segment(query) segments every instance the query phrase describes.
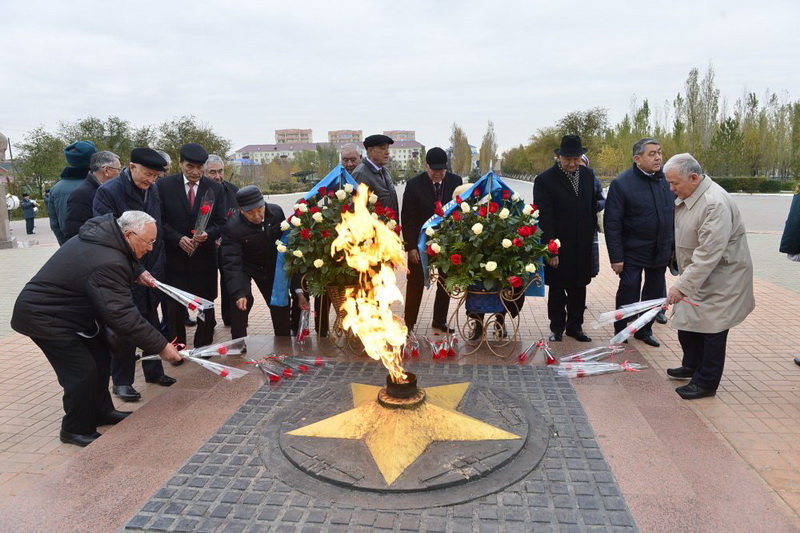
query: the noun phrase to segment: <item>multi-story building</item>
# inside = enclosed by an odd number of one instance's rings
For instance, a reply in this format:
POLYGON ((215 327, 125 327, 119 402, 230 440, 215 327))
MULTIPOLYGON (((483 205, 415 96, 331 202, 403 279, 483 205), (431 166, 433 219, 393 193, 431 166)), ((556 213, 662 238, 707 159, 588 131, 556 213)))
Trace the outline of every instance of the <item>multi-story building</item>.
POLYGON ((393 130, 389 131, 384 131, 383 134, 388 136, 394 140, 395 142, 400 141, 415 141, 415 131, 409 130, 393 130))
POLYGON ((391 165, 397 168, 405 168, 411 160, 421 164, 422 160, 421 158, 423 147, 419 142, 413 140, 409 141, 405 140, 395 140, 395 142, 389 146, 391 165))
POLYGON ((284 143, 280 144, 266 144, 248 145, 238 150, 234 154, 234 159, 246 159, 251 161, 256 164, 267 164, 278 158, 289 158, 293 157, 295 153, 302 151, 315 151, 317 148, 317 143, 284 143))
POLYGON ((281 144, 302 143, 313 143, 312 136, 312 129, 281 129, 279 130, 275 130, 275 143, 279 145, 281 144))
POLYGON ((363 134, 362 130, 336 130, 328 132, 328 142, 333 144, 340 145, 349 143, 358 144, 362 143, 363 139, 363 134))

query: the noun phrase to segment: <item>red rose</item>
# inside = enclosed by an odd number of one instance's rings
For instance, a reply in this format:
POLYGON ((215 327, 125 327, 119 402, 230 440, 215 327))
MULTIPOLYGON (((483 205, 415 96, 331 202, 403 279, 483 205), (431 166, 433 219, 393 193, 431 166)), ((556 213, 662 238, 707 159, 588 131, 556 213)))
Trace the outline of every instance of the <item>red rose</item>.
POLYGON ((537 227, 536 225, 532 225, 528 227, 531 229, 532 233, 532 234, 536 232, 538 228, 537 227))
POLYGON ((485 206, 481 206, 478 210, 478 215, 482 217, 486 217, 488 213, 487 207, 485 206))
POLYGON ((310 240, 311 236, 311 231, 307 228, 303 228, 300 232, 300 236, 305 240, 310 240))
POLYGON ((227 377, 229 372, 228 371, 227 369, 222 369, 220 372, 220 376, 223 377, 227 377))
POLYGON ((318 206, 314 206, 310 209, 310 213, 315 213, 320 212, 320 208, 318 206))
POLYGON ((395 226, 395 231, 397 235, 401 235, 402 229, 402 228, 399 224, 395 226))
POLYGON ((502 199, 504 200, 508 200, 511 196, 511 192, 508 190, 504 190, 502 193, 502 199))
POLYGON ((536 205, 537 204, 530 204, 532 209, 532 212, 534 212, 538 209, 536 205))
POLYGON ((460 212, 456 211, 454 211, 451 216, 452 216, 453 220, 454 220, 457 222, 461 220, 461 216, 460 212))
POLYGON ((199 211, 201 215, 205 215, 209 213, 211 210, 211 206, 207 204, 205 204, 201 206, 199 211))
POLYGON ((322 230, 321 233, 322 238, 328 238, 330 235, 330 233, 326 230, 322 230))
POLYGON ((555 241, 551 239, 547 246, 548 250, 548 252, 554 255, 557 255, 559 250, 559 246, 555 241))
POLYGON ((223 346, 220 346, 218 349, 218 353, 221 355, 226 355, 228 350, 227 351, 227 347, 223 346))
POLYGON ((523 281, 521 277, 517 276, 511 276, 508 280, 512 287, 517 288, 521 287, 523 283, 523 281))
POLYGON ((457 254, 453 254, 450 258, 452 264, 455 265, 460 265, 462 260, 461 255, 457 254))
POLYGON ((436 215, 443 216, 444 212, 442 208, 442 203, 438 201, 435 204, 435 208, 434 212, 436 215))
POLYGON ((498 209, 498 204, 495 202, 490 202, 489 205, 489 212, 492 213, 496 213, 498 209))
POLYGON ((524 244, 523 243, 522 239, 518 238, 515 238, 512 242, 515 247, 520 247, 524 244))
POLYGON ((348 212, 349 208, 349 205, 345 204, 341 206, 341 212, 344 213, 348 212))
POLYGON ((318 190, 318 194, 321 196, 325 196, 327 194, 327 190, 326 187, 320 187, 318 190))
POLYGON ((294 216, 300 217, 302 216, 302 212, 299 210, 295 210, 294 212, 294 216))
POLYGON ((457 195, 455 199, 456 203, 460 204, 463 203, 463 200, 460 195, 457 195))
POLYGON ((433 250, 431 245, 428 245, 426 251, 429 256, 433 256, 437 253, 433 250))
POLYGON ((480 190, 476 188, 473 192, 473 196, 478 197, 482 196, 480 190))
POLYGON ((385 208, 381 206, 376 206, 374 210, 375 214, 376 214, 379 216, 383 216, 385 213, 385 208))
POLYGON ((523 226, 519 228, 518 227, 517 234, 524 238, 528 237, 532 234, 529 226, 523 226))
POLYGON ((301 204, 306 204, 307 202, 308 201, 304 198, 302 198, 297 202, 301 204))
POLYGON ((334 197, 335 195, 335 191, 331 190, 332 191, 328 191, 327 194, 328 197, 334 197))
POLYGON ((385 214, 388 218, 395 221, 397 216, 395 211, 391 208, 386 206, 385 210, 385 214))

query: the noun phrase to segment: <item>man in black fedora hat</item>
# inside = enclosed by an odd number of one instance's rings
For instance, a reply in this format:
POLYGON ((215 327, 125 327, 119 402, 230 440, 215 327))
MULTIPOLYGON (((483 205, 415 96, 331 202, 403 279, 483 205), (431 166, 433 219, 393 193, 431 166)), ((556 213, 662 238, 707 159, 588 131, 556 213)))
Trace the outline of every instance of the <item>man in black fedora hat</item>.
POLYGON ((389 137, 381 134, 375 134, 365 138, 363 144, 367 152, 367 156, 359 166, 352 173, 353 178, 359 183, 365 183, 378 198, 382 205, 398 212, 399 208, 397 193, 386 165, 389 161, 390 154, 389 146, 395 142, 389 137))
POLYGON ((545 263, 545 283, 549 286, 548 297, 548 316, 551 330, 550 341, 561 341, 564 333, 582 342, 590 342, 591 338, 583 332, 582 326, 586 299, 586 288, 592 279, 592 252, 593 234, 596 223, 597 201, 594 188, 594 178, 591 171, 581 165, 581 156, 587 152, 578 135, 565 135, 561 141, 560 147, 555 150, 556 162, 551 168, 535 177, 533 190, 535 203, 539 210, 539 225, 542 230, 542 243, 548 243, 552 240, 560 241, 559 253, 545 263))

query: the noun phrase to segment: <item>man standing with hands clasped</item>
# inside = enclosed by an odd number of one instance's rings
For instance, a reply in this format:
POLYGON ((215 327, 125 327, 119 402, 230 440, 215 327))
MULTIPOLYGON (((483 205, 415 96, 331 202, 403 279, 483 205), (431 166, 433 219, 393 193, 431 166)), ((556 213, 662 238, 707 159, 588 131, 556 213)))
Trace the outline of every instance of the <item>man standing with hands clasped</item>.
POLYGON ((676 392, 685 400, 714 396, 721 380, 724 366, 728 330, 743 321, 755 307, 753 291, 753 267, 743 223, 737 206, 729 194, 702 172, 700 165, 689 153, 674 155, 664 166, 666 179, 677 198, 675 202, 675 246, 679 277, 667 293, 667 304, 675 305, 673 321, 683 352, 682 367, 667 369, 667 375, 674 379, 690 379, 689 384, 677 388, 676 392))

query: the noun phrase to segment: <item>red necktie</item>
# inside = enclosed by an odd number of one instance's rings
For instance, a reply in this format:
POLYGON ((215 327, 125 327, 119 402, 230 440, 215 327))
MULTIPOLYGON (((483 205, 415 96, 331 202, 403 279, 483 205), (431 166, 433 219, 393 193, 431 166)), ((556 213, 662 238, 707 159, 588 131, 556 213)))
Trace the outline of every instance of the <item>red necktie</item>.
POLYGON ((188 201, 190 209, 194 207, 193 206, 195 198, 195 194, 194 190, 195 184, 193 183, 189 183, 188 201))

